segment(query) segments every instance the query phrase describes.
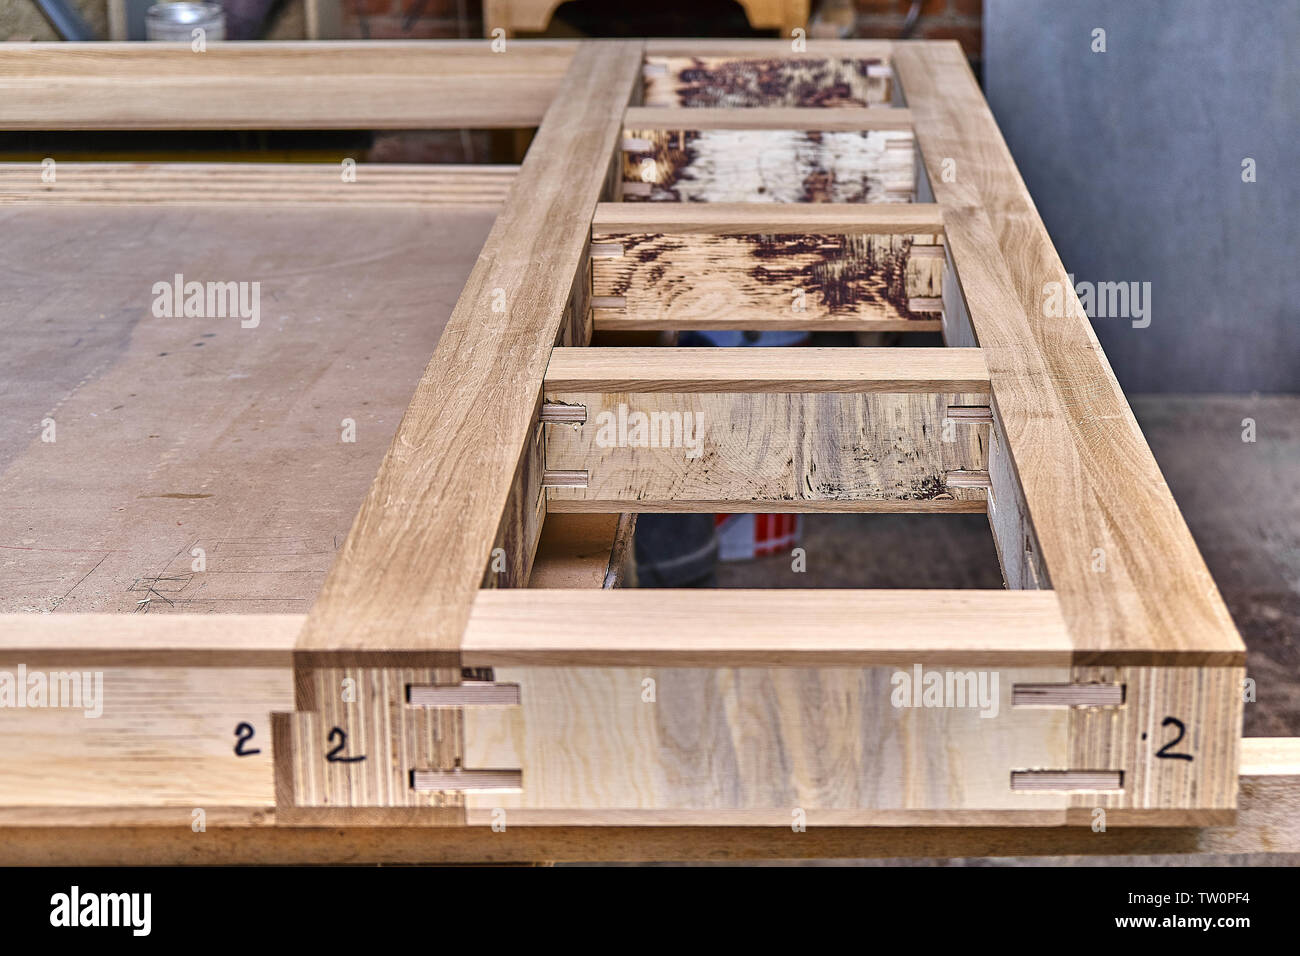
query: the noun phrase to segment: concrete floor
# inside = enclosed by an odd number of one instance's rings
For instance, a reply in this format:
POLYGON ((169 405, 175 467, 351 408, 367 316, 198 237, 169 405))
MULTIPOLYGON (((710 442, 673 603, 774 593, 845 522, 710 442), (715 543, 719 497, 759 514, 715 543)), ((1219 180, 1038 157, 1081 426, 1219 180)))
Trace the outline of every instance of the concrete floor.
MULTIPOLYGON (((1300 395, 1268 396, 1145 395, 1129 398, 1136 416, 1248 648, 1248 674, 1257 681, 1257 702, 1246 705, 1245 734, 1253 736, 1300 736, 1300 395), (1254 419, 1256 442, 1243 442, 1243 419, 1254 419)), ((807 555, 807 572, 793 573, 788 555, 721 565, 717 582, 723 587, 999 588, 1003 584, 986 518, 978 515, 807 515, 802 543, 807 555)))

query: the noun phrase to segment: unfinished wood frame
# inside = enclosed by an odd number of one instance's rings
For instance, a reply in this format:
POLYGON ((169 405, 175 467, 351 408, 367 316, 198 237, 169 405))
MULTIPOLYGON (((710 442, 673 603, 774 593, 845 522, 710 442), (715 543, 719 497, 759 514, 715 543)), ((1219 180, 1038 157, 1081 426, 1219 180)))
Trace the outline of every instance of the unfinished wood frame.
MULTIPOLYGON (((1230 825, 1237 810, 1244 648, 1086 320, 1043 315, 1044 283, 1074 292, 956 43, 812 42, 796 55, 785 43, 701 41, 596 42, 576 44, 367 44, 226 46, 198 62, 171 49, 65 45, 0 51, 0 116, 10 128, 501 126, 541 122, 523 166, 505 176, 375 170, 366 204, 401 198, 416 176, 432 202, 494 203, 509 178, 502 210, 320 595, 305 616, 5 617, 0 651, 17 663, 106 668, 123 689, 126 721, 157 686, 175 687, 178 719, 190 719, 203 774, 176 773, 189 755, 162 747, 148 773, 131 764, 125 724, 103 726, 107 787, 89 798, 69 781, 68 751, 86 731, 48 713, 29 719, 31 764, 6 780, 0 823, 60 826, 74 811, 125 824, 164 825, 179 806, 225 807, 235 825, 429 827, 450 831, 551 827, 578 848, 582 828, 785 827, 981 827, 1038 830, 1023 846, 1068 848, 1099 808, 1115 828, 1230 825), (1000 592, 660 592, 611 589, 630 511, 987 511, 1008 587, 1000 592), (712 328, 943 332, 948 349, 704 350, 588 348, 593 330, 654 332, 712 328), (755 141, 779 147, 790 194, 734 199, 722 191, 730 148, 755 141), (673 440, 641 447, 621 409, 649 420, 705 422, 700 456, 673 440), (228 725, 242 718, 268 731, 260 758, 232 760, 228 725), (942 693, 970 690, 966 703, 927 706, 923 692, 933 674, 942 693), (126 97, 165 71, 176 81, 165 91, 126 97), (566 519, 594 522, 583 533, 547 535, 566 519), (186 88, 213 91, 199 108, 184 107, 186 88), (233 685, 220 709, 199 706, 233 685)), ((186 171, 75 170, 86 200, 134 202, 132 177, 150 177, 149 202, 184 201, 192 187, 166 185, 186 171)), ((334 201, 295 174, 256 169, 237 188, 283 175, 304 202, 334 201)), ((4 192, 10 202, 82 201, 20 185, 4 192)), ((911 833, 882 847, 931 846, 911 833)))

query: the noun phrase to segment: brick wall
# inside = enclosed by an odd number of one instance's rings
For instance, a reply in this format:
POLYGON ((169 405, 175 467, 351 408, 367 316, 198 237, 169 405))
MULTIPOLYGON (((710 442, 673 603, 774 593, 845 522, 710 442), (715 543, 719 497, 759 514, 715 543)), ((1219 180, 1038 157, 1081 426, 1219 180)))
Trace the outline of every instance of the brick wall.
MULTIPOLYGON (((912 36, 918 39, 954 39, 961 43, 968 57, 977 61, 981 58, 982 44, 982 16, 983 0, 922 0, 920 19, 912 36)), ((910 0, 853 0, 857 13, 856 36, 889 38, 898 36, 911 6, 910 0)))

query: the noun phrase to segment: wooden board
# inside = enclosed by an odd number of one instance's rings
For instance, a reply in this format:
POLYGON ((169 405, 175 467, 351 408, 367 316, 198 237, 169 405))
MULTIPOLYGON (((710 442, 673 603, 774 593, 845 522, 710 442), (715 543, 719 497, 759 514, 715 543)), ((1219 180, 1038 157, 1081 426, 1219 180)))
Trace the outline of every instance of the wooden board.
POLYGON ((592 262, 593 294, 603 328, 714 328, 825 330, 906 330, 913 321, 926 321, 941 290, 943 261, 938 235, 837 235, 798 233, 707 235, 634 234, 603 231, 592 236, 602 251, 592 262), (938 248, 939 256, 922 254, 938 248))
MULTIPOLYGON (((35 166, 2 171, 7 222, 35 222, 11 257, 17 302, 49 299, 48 263, 89 252, 57 234, 86 223, 151 265, 196 255, 241 277, 270 267, 279 309, 318 297, 333 314, 390 260, 352 260, 355 236, 324 276, 317 259, 296 273, 286 236, 319 230, 322 213, 390 224, 401 280, 363 298, 369 325, 321 332, 325 355, 292 338, 306 329, 280 317, 246 343, 216 330, 186 344, 177 379, 153 374, 178 326, 143 321, 135 270, 115 284, 61 286, 46 312, 87 316, 88 352, 6 396, 22 414, 3 491, 16 502, 7 572, 43 609, 173 607, 202 571, 175 574, 195 527, 323 528, 339 521, 338 501, 358 493, 348 449, 299 455, 252 432, 313 443, 327 394, 415 393, 400 421, 367 431, 368 455, 392 441, 318 597, 320 568, 294 550, 274 586, 300 603, 239 606, 307 612, 282 618, 131 615, 132 624, 66 615, 7 617, 0 648, 112 678, 118 710, 91 736, 112 767, 113 786, 84 820, 173 822, 183 803, 209 802, 220 818, 297 828, 433 826, 461 832, 504 811, 537 826, 787 826, 796 810, 816 825, 1083 827, 1099 809, 1118 827, 1230 825, 1236 808, 1243 648, 1083 316, 1041 322, 1042 288, 1065 275, 966 66, 951 43, 729 44, 660 41, 526 46, 515 60, 461 45, 339 47, 333 75, 292 48, 227 46, 206 60, 115 47, 0 50, 0 117, 13 128, 265 126, 269 93, 285 97, 285 126, 326 126, 358 119, 357 100, 398 92, 367 126, 458 123, 476 109, 486 126, 546 117, 518 172, 358 169, 358 183, 334 182, 331 170, 67 166, 64 181, 34 184, 35 166), (1010 591, 991 594, 622 592, 606 589, 622 511, 928 510, 987 511, 1010 591), (590 349, 591 336, 699 328, 907 328, 942 329, 949 349, 883 351, 590 349), (440 339, 434 323, 378 324, 389 307, 422 316, 431 276, 420 216, 455 202, 479 217, 509 178, 510 190, 440 339), (887 693, 909 666, 1000 682, 996 721, 959 706, 909 708, 887 693), (702 452, 598 439, 602 419, 627 407, 702 424, 702 452), (622 164, 639 149, 682 203, 636 203, 622 164), (250 475, 293 476, 306 469, 295 516, 262 507, 250 475), (234 754, 240 723, 270 742, 270 764, 234 754), (756 141, 779 163, 769 177, 735 155, 756 141), (229 370, 260 356, 268 365, 247 386, 230 385, 229 370), (225 231, 249 224, 270 246, 242 248, 225 231), (784 313, 793 289, 812 305, 801 327, 784 313), (592 512, 580 532, 546 520, 565 511, 592 512), (708 202, 729 179, 743 185, 742 203, 708 202), (202 86, 212 95, 184 116, 180 100, 202 86), (166 543, 160 572, 132 572, 166 543), (885 173, 918 148, 925 167, 885 173), (210 703, 232 674, 245 691, 210 703), (170 70, 176 83, 132 98, 170 70), (163 433, 141 430, 167 407, 163 433), (175 720, 193 749, 168 740, 175 720), (151 434, 176 438, 157 457, 151 434)), ((78 811, 75 721, 61 709, 33 710, 5 728, 42 768, 0 792, 0 819, 56 824, 78 811)), ((265 568, 266 548, 215 553, 265 568)))
POLYGON ((989 363, 994 401, 1052 584, 1060 596, 1081 658, 1123 651, 1150 657, 1176 652, 1190 660, 1233 666, 1244 664, 1243 645, 1082 311, 1057 320, 1044 320, 1045 289, 1060 288, 1067 304, 1078 300, 962 54, 955 44, 898 45, 893 63, 907 100, 935 199, 943 208, 948 244, 974 331, 989 363), (953 160, 955 175, 944 176, 945 161, 953 160))
POLYGON ((0 127, 7 129, 348 129, 492 128, 536 125, 550 105, 577 45, 566 42, 540 42, 515 46, 509 56, 496 55, 486 43, 333 42, 323 58, 318 43, 265 42, 212 44, 199 56, 187 44, 89 43, 21 43, 0 45, 0 127))
POLYGON ((0 212, 0 237, 8 267, 0 277, 0 299, 30 304, 0 317, 9 346, 0 353, 5 414, 0 417, 0 489, 9 505, 0 515, 0 610, 174 613, 305 611, 315 598, 379 463, 492 220, 493 212, 436 208, 331 208, 326 223, 311 208, 233 206, 224 199, 205 207, 146 205, 13 206, 0 212), (157 317, 152 312, 154 282, 173 283, 178 272, 189 280, 260 281, 260 322, 244 329, 240 317, 157 317), (48 284, 52 262, 77 281, 48 284))
POLYGON ((586 45, 576 57, 514 183, 504 212, 497 220, 395 438, 299 640, 301 651, 400 650, 455 651, 469 611, 469 602, 488 565, 514 479, 536 418, 541 383, 551 347, 559 334, 574 275, 586 249, 586 226, 608 183, 613 150, 636 76, 638 44, 609 42, 586 45), (376 561, 388 568, 377 582, 371 572, 376 561), (458 557, 454 563, 440 560, 449 552, 458 557))
POLYGON ((785 130, 753 124, 753 128, 735 129, 697 128, 679 117, 675 130, 627 125, 623 150, 624 193, 628 200, 707 202, 821 202, 852 203, 913 201, 915 173, 914 142, 910 131, 785 130))
MULTIPOLYGON (((647 50, 644 72, 646 106, 696 108, 743 108, 785 106, 808 108, 835 107, 863 107, 890 102, 890 72, 882 60, 870 57, 834 59, 823 56, 772 55, 758 56, 663 55, 647 50)), ((765 48, 770 52, 778 46, 774 44, 765 48)))

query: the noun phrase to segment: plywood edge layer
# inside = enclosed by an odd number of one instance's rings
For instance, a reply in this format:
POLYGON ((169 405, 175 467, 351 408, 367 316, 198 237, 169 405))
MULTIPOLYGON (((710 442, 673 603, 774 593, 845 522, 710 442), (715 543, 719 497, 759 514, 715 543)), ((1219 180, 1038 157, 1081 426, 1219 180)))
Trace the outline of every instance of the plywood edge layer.
POLYGON ((458 206, 494 208, 502 204, 520 167, 513 165, 432 165, 287 163, 89 163, 48 160, 44 163, 0 163, 0 204, 219 205, 256 206, 269 205, 458 206))

